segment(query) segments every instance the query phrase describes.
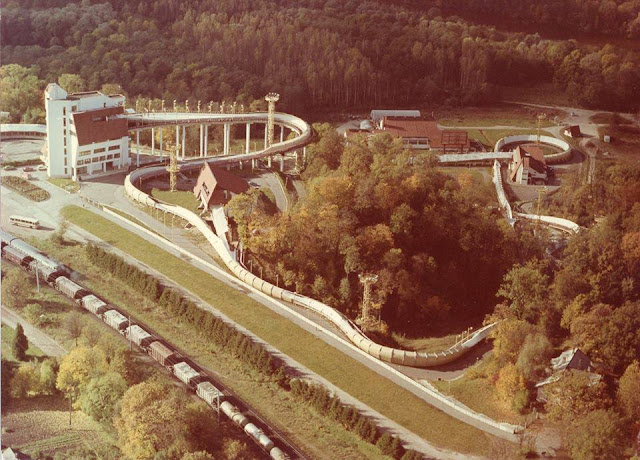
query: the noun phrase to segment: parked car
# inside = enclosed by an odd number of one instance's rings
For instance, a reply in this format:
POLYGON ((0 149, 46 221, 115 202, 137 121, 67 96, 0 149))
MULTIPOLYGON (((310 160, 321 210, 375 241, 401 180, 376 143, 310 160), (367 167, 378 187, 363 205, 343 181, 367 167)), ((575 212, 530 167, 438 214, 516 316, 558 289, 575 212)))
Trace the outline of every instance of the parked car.
POLYGON ((45 171, 47 170, 47 166, 43 164, 38 166, 37 165, 37 170, 41 171, 45 171))
POLYGON ((14 166, 10 165, 5 165, 3 168, 3 170, 9 171, 11 170, 15 170, 16 168, 14 166))
POLYGON ((25 166, 23 169, 24 172, 30 172, 35 171, 34 167, 30 166, 25 166))

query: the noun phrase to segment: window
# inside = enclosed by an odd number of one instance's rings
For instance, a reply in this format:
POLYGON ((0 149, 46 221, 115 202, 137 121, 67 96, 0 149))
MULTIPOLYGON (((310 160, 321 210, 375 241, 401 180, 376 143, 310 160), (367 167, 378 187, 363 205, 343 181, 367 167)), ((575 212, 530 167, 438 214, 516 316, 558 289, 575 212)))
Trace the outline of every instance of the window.
POLYGON ((71 110, 72 112, 76 112, 78 108, 78 106, 76 105, 72 105, 71 110))
POLYGON ((66 148, 67 142, 67 140, 65 136, 64 141, 64 145, 66 148))
POLYGON ((95 149, 94 152, 95 153, 100 153, 105 152, 105 148, 97 148, 99 149, 95 149))
POLYGON ((65 156, 64 161, 64 165, 67 166, 67 159, 65 156))
POLYGON ((108 150, 117 150, 121 147, 118 145, 111 145, 113 146, 109 146, 108 150))
POLYGON ((62 114, 63 112, 63 116, 66 116, 66 107, 63 107, 62 114))
POLYGON ((66 126, 66 118, 63 118, 63 126, 66 126))

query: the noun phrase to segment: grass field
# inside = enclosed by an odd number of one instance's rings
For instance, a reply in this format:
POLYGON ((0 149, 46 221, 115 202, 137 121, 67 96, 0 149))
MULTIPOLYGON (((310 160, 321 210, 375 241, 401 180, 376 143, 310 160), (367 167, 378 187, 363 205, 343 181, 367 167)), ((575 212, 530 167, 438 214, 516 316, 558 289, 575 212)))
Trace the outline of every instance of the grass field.
POLYGON ((467 167, 438 167, 438 171, 442 172, 453 177, 457 179, 462 173, 469 174, 471 175, 475 183, 482 184, 487 184, 491 183, 491 179, 492 175, 491 168, 485 167, 486 168, 479 167, 475 167, 471 168, 467 167))
POLYGON ((456 335, 454 334, 440 337, 413 339, 408 338, 394 333, 393 337, 396 342, 404 349, 426 352, 437 352, 445 350, 454 345, 456 341, 456 335))
MULTIPOLYGON (((13 361, 17 361, 13 352, 12 345, 16 332, 16 330, 4 324, 1 327, 1 334, 2 338, 1 341, 2 357, 13 361)), ((26 354, 28 360, 45 356, 43 352, 37 347, 30 342, 26 354)))
MULTIPOLYGON (((441 111, 435 114, 439 124, 450 127, 465 126, 489 127, 496 126, 509 126, 529 128, 535 128, 537 125, 537 114, 542 110, 534 107, 521 106, 513 104, 506 104, 483 107, 469 107, 461 109, 451 109, 441 111)), ((567 115, 563 110, 543 109, 547 115, 547 119, 543 121, 542 126, 545 127, 553 126, 553 117, 567 115)))
POLYGON ((80 184, 76 181, 70 179, 62 178, 48 178, 47 181, 54 185, 62 189, 71 193, 76 193, 80 188, 80 184))
POLYGON ((470 408, 480 413, 482 413, 500 422, 505 422, 517 424, 523 422, 523 417, 515 413, 503 402, 498 399, 495 388, 487 378, 482 378, 468 379, 464 377, 450 382, 444 381, 436 381, 432 382, 439 390, 445 394, 450 394, 455 398, 470 408))
POLYGON ((618 159, 625 162, 636 162, 640 161, 640 127, 625 124, 615 126, 599 127, 598 132, 601 140, 605 134, 611 135, 611 142, 607 144, 602 142, 601 146, 601 150, 606 152, 618 159))
POLYGON ((151 195, 155 198, 163 201, 167 203, 174 204, 185 208, 199 215, 198 205, 199 203, 194 194, 189 191, 180 191, 178 190, 174 192, 153 188, 151 195))
MULTIPOLYGON (((482 432, 453 418, 430 406, 409 392, 384 378, 303 330, 284 318, 252 300, 243 293, 229 287, 177 257, 173 256, 124 229, 91 212, 74 206, 64 208, 63 213, 65 218, 174 280, 179 280, 180 284, 260 337, 373 408, 438 446, 459 451, 480 454, 488 452, 489 438, 482 432)), ((169 328, 171 321, 165 321, 165 326, 169 328)))

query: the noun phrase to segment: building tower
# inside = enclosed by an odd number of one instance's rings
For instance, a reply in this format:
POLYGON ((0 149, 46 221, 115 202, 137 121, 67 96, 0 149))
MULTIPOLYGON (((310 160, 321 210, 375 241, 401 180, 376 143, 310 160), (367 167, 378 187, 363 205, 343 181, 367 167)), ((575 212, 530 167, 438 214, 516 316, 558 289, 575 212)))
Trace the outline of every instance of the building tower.
POLYGON ((268 93, 265 97, 265 99, 268 103, 268 112, 267 135, 267 147, 269 147, 273 144, 274 136, 274 128, 275 108, 275 104, 279 99, 279 94, 275 93, 268 93))
POLYGON ((378 279, 378 275, 374 274, 366 273, 359 275, 359 281, 363 284, 364 288, 362 307, 361 313, 356 322, 364 328, 362 329, 369 329, 377 323, 377 319, 372 316, 371 289, 372 285, 376 283, 378 279))
POLYGON ((175 146, 168 145, 170 153, 170 163, 166 169, 170 175, 170 191, 172 192, 176 191, 177 181, 177 174, 179 170, 177 159, 178 153, 180 151, 181 145, 176 143, 175 146))

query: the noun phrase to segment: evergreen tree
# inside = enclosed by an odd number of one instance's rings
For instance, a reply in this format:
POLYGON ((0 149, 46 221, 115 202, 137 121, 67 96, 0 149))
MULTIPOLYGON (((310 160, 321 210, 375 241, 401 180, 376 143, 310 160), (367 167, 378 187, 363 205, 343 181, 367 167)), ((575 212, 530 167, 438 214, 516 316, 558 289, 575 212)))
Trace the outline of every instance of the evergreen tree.
POLYGON ((15 358, 19 361, 26 361, 26 353, 28 349, 29 345, 28 340, 24 332, 22 325, 18 322, 15 334, 12 344, 12 348, 14 353, 15 358))

